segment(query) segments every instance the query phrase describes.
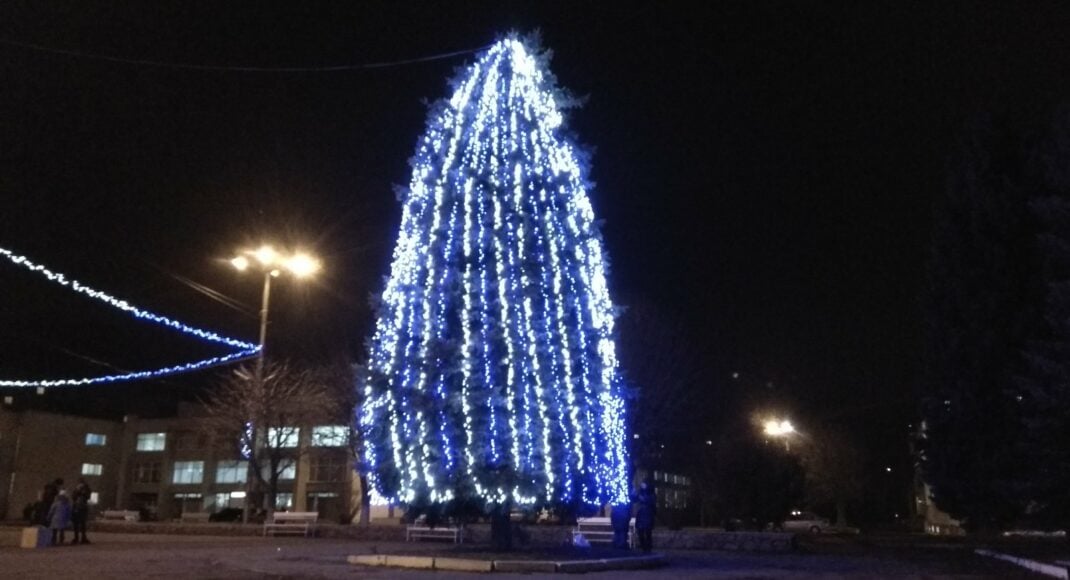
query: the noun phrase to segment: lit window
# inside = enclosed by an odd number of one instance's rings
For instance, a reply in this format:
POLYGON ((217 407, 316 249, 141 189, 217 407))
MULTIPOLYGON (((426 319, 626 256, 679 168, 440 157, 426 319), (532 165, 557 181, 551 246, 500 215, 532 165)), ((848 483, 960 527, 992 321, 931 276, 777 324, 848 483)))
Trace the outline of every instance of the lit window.
POLYGON ((312 445, 320 447, 339 447, 347 445, 348 435, 348 428, 343 425, 329 425, 327 426, 318 426, 313 428, 312 437, 312 445))
POLYGON ((283 510, 292 509, 293 505, 293 493, 286 492, 282 493, 276 493, 276 509, 283 510))
POLYGON ((216 479, 216 483, 224 484, 225 483, 245 483, 247 479, 248 462, 244 461, 232 460, 234 461, 221 461, 217 463, 216 479))
POLYGON ((98 505, 99 503, 99 493, 97 492, 91 492, 88 502, 89 505, 98 505))
POLYGON ((242 507, 242 501, 245 497, 245 492, 241 491, 232 492, 216 493, 214 496, 214 510, 218 511, 229 508, 238 508, 242 507))
POLYGON ((203 482, 204 461, 185 461, 183 462, 175 462, 173 472, 172 484, 198 484, 203 482))
POLYGON ((106 435, 102 434, 92 433, 87 433, 85 440, 85 445, 90 446, 102 446, 106 445, 106 435))
POLYGON ((277 428, 273 427, 268 429, 268 446, 278 448, 292 448, 298 446, 300 428, 296 427, 281 427, 277 428))
POLYGON ((102 474, 102 464, 83 463, 81 467, 81 475, 91 475, 98 476, 102 474))
POLYGON ((137 437, 136 451, 164 451, 166 443, 166 433, 140 433, 137 437))

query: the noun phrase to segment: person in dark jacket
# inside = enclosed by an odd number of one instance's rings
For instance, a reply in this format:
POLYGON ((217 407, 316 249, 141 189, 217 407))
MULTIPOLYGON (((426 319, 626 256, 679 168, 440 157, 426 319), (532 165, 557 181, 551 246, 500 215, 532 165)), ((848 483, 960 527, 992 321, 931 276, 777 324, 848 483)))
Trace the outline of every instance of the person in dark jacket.
POLYGON ((72 544, 90 544, 86 534, 86 527, 88 518, 89 502, 92 492, 90 487, 83 478, 79 478, 78 483, 73 492, 72 499, 71 519, 73 526, 73 530, 74 536, 72 540, 72 544))
POLYGON ((613 541, 613 547, 619 549, 629 549, 629 531, 632 507, 630 502, 611 506, 611 524, 614 532, 613 541))
POLYGON ((656 498, 652 482, 648 479, 642 482, 635 499, 637 506, 635 525, 640 547, 645 554, 652 551, 652 533, 656 512, 656 498))

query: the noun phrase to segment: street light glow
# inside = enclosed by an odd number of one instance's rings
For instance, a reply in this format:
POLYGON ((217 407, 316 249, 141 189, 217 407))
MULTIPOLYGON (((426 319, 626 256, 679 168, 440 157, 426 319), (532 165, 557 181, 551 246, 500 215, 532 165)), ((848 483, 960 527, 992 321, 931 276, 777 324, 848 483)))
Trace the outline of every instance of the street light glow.
POLYGON ((230 261, 233 266, 239 271, 243 271, 247 269, 249 265, 249 260, 244 256, 239 256, 234 258, 230 261))
POLYGON ((300 278, 312 275, 320 269, 319 262, 307 254, 299 253, 291 257, 286 263, 287 268, 296 276, 300 278))
POLYGON ((764 424, 764 431, 766 435, 773 436, 784 436, 795 432, 793 425, 787 420, 779 420, 772 419, 766 421, 764 424))
POLYGON ((273 247, 268 245, 264 245, 252 253, 262 265, 267 266, 275 262, 277 254, 273 247))

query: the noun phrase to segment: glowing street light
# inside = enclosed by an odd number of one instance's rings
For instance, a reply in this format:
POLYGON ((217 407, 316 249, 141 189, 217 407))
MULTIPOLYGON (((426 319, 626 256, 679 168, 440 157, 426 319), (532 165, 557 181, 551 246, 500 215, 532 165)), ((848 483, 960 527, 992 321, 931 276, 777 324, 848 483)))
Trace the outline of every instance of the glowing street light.
MULTIPOLYGON (((319 261, 305 253, 297 253, 287 257, 281 256, 271 245, 264 245, 257 249, 244 251, 230 260, 231 265, 242 273, 255 264, 247 257, 252 255, 264 276, 260 320, 259 349, 257 356, 255 377, 258 382, 262 381, 271 283, 271 278, 280 276, 284 267, 297 278, 305 278, 319 271, 320 265, 319 261)), ((243 510, 243 522, 247 524, 249 513, 249 494, 246 492, 243 510)), ((246 490, 247 492, 250 478, 246 477, 246 490)))
POLYGON ((774 419, 769 419, 764 424, 764 431, 767 435, 776 437, 788 435, 795 432, 793 425, 787 420, 782 420, 778 421, 774 419))
POLYGON ((778 420, 776 419, 768 419, 763 424, 763 429, 765 434, 770 437, 781 438, 784 442, 785 450, 790 452, 790 438, 796 431, 791 422, 785 419, 778 420))

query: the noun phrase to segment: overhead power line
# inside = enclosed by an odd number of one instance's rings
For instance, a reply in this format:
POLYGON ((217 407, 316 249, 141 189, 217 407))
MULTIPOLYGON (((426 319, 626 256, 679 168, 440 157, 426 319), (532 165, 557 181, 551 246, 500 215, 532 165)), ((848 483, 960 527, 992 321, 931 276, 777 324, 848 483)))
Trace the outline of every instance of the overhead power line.
POLYGON ((379 62, 311 67, 278 67, 240 66, 182 63, 145 59, 133 59, 60 48, 2 38, 0 38, 0 44, 51 54, 131 65, 188 70, 233 72, 276 73, 307 73, 348 71, 394 67, 446 59, 478 52, 487 49, 490 45, 475 48, 408 59, 379 62))

